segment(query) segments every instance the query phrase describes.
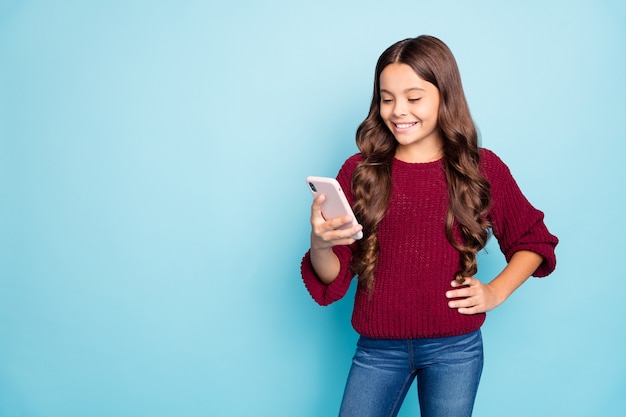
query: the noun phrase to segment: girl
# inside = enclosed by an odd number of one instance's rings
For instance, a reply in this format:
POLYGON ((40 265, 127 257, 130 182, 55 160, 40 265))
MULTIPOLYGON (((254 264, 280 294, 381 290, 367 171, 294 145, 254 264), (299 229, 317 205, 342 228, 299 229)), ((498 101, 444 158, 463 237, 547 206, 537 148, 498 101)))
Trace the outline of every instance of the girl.
POLYGON ((314 199, 311 211, 311 248, 303 258, 301 270, 305 285, 316 302, 326 305, 343 298, 354 276, 359 275, 352 320, 353 327, 360 335, 346 385, 340 412, 340 416, 396 416, 412 382, 416 377, 421 416, 470 417, 482 369, 483 355, 480 328, 485 319, 485 313, 501 304, 530 276, 543 277, 554 271, 556 260, 554 250, 558 240, 544 226, 543 213, 533 207, 521 192, 506 166, 493 152, 478 147, 478 135, 467 105, 455 59, 446 45, 437 38, 422 36, 395 43, 381 55, 376 66, 373 96, 369 113, 357 130, 356 141, 360 152, 346 160, 337 177, 361 224, 340 230, 349 218, 323 219, 321 212, 324 195, 314 199), (476 254, 485 246, 491 231, 495 236, 507 261, 505 269, 486 285, 473 276, 477 273, 476 254), (364 235, 359 242, 349 238, 360 229, 364 235))

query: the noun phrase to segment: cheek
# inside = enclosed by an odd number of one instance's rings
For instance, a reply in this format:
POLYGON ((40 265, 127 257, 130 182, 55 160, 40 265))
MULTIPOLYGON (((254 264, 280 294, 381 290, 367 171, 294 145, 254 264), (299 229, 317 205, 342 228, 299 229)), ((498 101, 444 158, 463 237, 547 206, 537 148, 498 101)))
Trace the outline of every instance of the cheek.
POLYGON ((381 106, 379 112, 380 117, 386 122, 388 119, 391 113, 388 107, 389 106, 381 106))
POLYGON ((430 119, 437 120, 439 112, 439 110, 438 103, 430 102, 432 103, 428 103, 428 105, 421 109, 421 114, 422 114, 430 119))
POLYGON ((438 118, 440 111, 441 105, 440 100, 434 100, 431 107, 432 109, 432 113, 433 113, 435 118, 438 118))

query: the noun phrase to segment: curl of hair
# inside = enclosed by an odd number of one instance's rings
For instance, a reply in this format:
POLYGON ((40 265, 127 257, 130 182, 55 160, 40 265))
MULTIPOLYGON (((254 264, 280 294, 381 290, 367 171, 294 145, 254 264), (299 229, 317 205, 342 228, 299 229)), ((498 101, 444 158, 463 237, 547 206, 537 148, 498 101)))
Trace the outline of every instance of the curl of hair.
POLYGON ((387 210, 391 191, 391 167, 395 154, 397 142, 380 116, 380 76, 387 64, 398 63, 409 65, 421 78, 438 88, 440 96, 438 124, 443 142, 443 159, 449 194, 449 206, 445 228, 446 238, 460 252, 460 265, 455 277, 460 283, 477 272, 476 254, 486 245, 489 235, 488 213, 491 202, 489 183, 479 171, 480 153, 478 143, 478 134, 470 113, 464 93, 458 68, 452 53, 444 43, 435 37, 424 35, 416 38, 406 39, 391 46, 381 54, 376 66, 372 99, 368 115, 356 131, 356 142, 363 158, 352 175, 352 190, 355 197, 353 211, 363 226, 364 236, 359 242, 351 267, 358 274, 360 283, 369 290, 373 289, 374 276, 379 252, 377 229, 387 210), (459 242, 454 236, 457 224, 461 234, 459 242))

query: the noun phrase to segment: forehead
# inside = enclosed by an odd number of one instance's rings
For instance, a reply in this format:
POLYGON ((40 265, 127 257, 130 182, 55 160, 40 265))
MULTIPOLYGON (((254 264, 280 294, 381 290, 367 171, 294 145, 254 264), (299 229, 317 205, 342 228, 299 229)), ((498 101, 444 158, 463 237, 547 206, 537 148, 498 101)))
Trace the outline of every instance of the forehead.
POLYGON ((380 85, 380 90, 392 93, 400 93, 412 89, 428 91, 436 88, 436 87, 419 76, 409 65, 401 63, 394 63, 385 67, 381 73, 379 81, 380 85))

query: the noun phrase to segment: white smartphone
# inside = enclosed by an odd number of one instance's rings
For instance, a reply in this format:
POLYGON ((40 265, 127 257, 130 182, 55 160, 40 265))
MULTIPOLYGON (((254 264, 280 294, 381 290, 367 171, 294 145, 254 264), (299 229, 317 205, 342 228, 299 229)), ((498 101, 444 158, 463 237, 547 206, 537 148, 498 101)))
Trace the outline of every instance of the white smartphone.
MULTIPOLYGON (((342 190, 340 185, 336 179, 328 177, 322 177, 310 176, 306 178, 307 185, 314 198, 320 194, 324 194, 326 198, 322 206, 322 215, 327 220, 344 216, 348 214, 352 216, 352 222, 341 227, 345 229, 357 225, 358 223, 354 214, 342 190)), ((360 231, 350 237, 354 239, 361 239, 364 234, 360 231)))

